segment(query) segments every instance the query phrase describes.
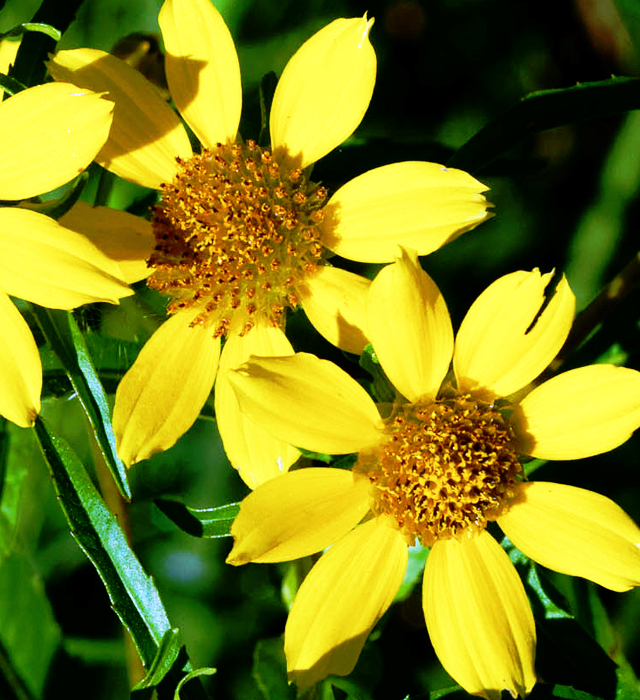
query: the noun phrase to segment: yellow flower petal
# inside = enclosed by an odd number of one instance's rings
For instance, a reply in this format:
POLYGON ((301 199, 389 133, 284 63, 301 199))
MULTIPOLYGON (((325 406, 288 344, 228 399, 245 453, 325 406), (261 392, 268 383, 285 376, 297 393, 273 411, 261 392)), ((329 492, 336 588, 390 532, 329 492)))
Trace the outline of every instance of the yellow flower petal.
POLYGON ((519 435, 519 448, 522 453, 544 459, 576 459, 606 452, 625 442, 640 425, 640 373, 631 369, 604 364, 578 368, 559 375, 537 387, 520 402, 515 422, 519 435))
POLYGON ((434 282, 421 268, 415 252, 402 249, 400 258, 394 263, 382 269, 373 282, 367 298, 367 328, 374 350, 385 372, 396 388, 412 403, 422 397, 434 399, 448 370, 453 350, 453 330, 445 301, 434 282))
POLYGON ((307 316, 316 329, 330 342, 341 349, 358 355, 362 353, 368 341, 365 335, 365 298, 370 285, 370 280, 356 274, 334 267, 322 266, 307 281, 305 287, 299 290, 301 302, 307 316))
POLYGON ((487 201, 480 193, 488 188, 463 171, 425 162, 402 162, 373 169, 351 180, 336 192, 325 207, 325 216, 321 226, 324 245, 336 253, 349 259, 367 262, 391 262, 397 254, 398 244, 415 249, 420 256, 430 253, 487 219, 487 201))
POLYGON ((21 427, 31 427, 40 410, 40 396, 42 385, 42 371, 39 352, 28 325, 7 295, 0 291, 0 415, 21 427))
POLYGON ((277 158, 284 157, 298 167, 304 168, 318 160, 339 145, 354 132, 362 119, 370 102, 375 82, 376 56, 367 36, 374 20, 360 19, 337 19, 312 36, 294 55, 287 64, 277 85, 272 105, 270 119, 271 144, 277 158))
POLYGON ((218 364, 220 349, 220 339, 213 339, 210 328, 203 325, 189 326, 190 322, 199 311, 191 309, 175 314, 157 330, 142 349, 131 369, 125 375, 117 388, 113 420, 113 424, 119 456, 128 466, 169 448, 190 428, 197 418, 213 386, 218 364))
POLYGON ((215 388, 215 410, 217 426, 229 461, 236 468, 247 485, 252 489, 264 482, 287 471, 300 455, 299 451, 290 445, 273 437, 261 426, 257 425, 241 413, 235 393, 229 383, 228 374, 230 369, 236 369, 253 354, 260 356, 277 356, 292 355, 294 351, 282 330, 272 326, 257 325, 242 338, 236 335, 228 338, 222 352, 215 388))
POLYGON ((513 697, 529 693, 536 681, 534 663, 536 635, 534 621, 524 587, 506 553, 485 530, 478 535, 460 540, 438 540, 430 551, 425 570, 423 588, 423 606, 427 626, 434 649, 445 670, 468 692, 493 700, 500 700, 501 690, 508 690, 513 697))
POLYGON ((242 501, 239 514, 233 523, 231 533, 234 538, 234 546, 227 559, 227 563, 238 565, 250 562, 268 563, 292 560, 318 552, 331 545, 357 525, 369 510, 369 480, 355 475, 352 471, 332 468, 306 468, 278 476, 261 485, 242 501))
POLYGON ((332 454, 352 453, 377 444, 382 438, 382 423, 375 405, 363 388, 345 372, 332 363, 306 353, 298 353, 293 356, 281 358, 255 358, 230 374, 229 380, 238 397, 241 409, 252 421, 264 426, 271 434, 289 443, 309 450, 332 454))
POLYGON ((60 225, 48 217, 29 210, 9 207, 0 210, 0 286, 6 293, 50 308, 69 309, 88 303, 99 301, 117 303, 120 298, 133 294, 122 278, 118 264, 107 257, 85 237, 60 225))
POLYGON ((52 83, 27 89, 0 103, 0 131, 3 140, 0 155, 0 199, 19 200, 52 190, 74 178, 86 168, 103 146, 108 137, 113 117, 113 103, 96 94, 67 83, 52 83))
POLYGON ((171 95, 178 109, 203 145, 211 148, 219 142, 223 143, 235 140, 240 118, 242 100, 240 70, 237 55, 232 37, 222 17, 210 0, 166 0, 161 8, 158 19, 166 49, 165 68, 171 95))
POLYGON ((524 387, 544 370, 562 347, 571 327, 575 310, 575 298, 564 276, 560 281, 553 296, 541 314, 540 310, 545 300, 544 291, 553 273, 543 274, 535 270, 531 272, 520 271, 503 276, 487 288, 471 306, 462 323, 457 336, 453 362, 459 389, 486 394, 488 398, 507 396, 524 387))
POLYGON ((285 650, 289 678, 297 683, 299 691, 303 691, 330 674, 347 675, 352 671, 370 631, 391 604, 405 574, 408 556, 406 544, 398 532, 376 518, 358 527, 327 551, 303 581, 290 612, 285 630, 285 650))
POLYGON ((626 591, 640 584, 640 529, 618 505, 602 495, 583 489, 565 485, 545 482, 521 483, 519 495, 509 509, 498 519, 498 523, 515 546, 528 556, 544 566, 564 574, 583 577, 615 591, 626 591))
POLYGON ((146 265, 146 260, 150 255, 155 244, 151 223, 144 219, 119 210, 106 207, 93 207, 83 202, 78 202, 59 220, 62 225, 85 236, 109 257, 117 262, 124 280, 130 284, 146 278, 153 271, 146 265))
POLYGON ((47 63, 54 80, 71 82, 97 92, 106 92, 109 99, 115 102, 114 118, 108 141, 96 157, 96 161, 117 175, 148 188, 158 189, 162 184, 171 182, 177 170, 176 157, 190 158, 192 151, 187 134, 178 117, 163 99, 158 90, 137 71, 126 63, 103 51, 87 48, 59 52, 47 63))

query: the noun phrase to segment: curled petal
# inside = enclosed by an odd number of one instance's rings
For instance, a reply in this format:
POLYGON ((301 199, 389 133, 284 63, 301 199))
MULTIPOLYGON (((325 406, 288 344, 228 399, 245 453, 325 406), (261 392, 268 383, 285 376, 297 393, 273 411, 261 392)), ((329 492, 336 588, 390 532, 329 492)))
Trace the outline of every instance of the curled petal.
POLYGON ((229 380, 238 397, 241 409, 252 421, 263 426, 273 435, 292 444, 309 450, 331 454, 343 454, 355 452, 378 444, 382 438, 382 423, 375 405, 363 388, 345 372, 332 363, 306 353, 298 353, 292 356, 277 358, 255 358, 230 374, 229 380))
POLYGON ((606 452, 625 442, 640 425, 640 371, 612 365, 602 364, 573 369, 559 375, 538 386, 522 400, 517 409, 515 424, 518 432, 519 449, 524 454, 543 459, 576 459, 606 452))
POLYGON ((371 99, 376 76, 376 56, 367 36, 374 21, 364 18, 355 19, 337 19, 312 36, 295 54, 286 65, 275 91, 270 118, 271 144, 277 157, 284 157, 296 167, 304 168, 318 160, 343 142, 356 129, 363 117, 371 99))
POLYGON ((0 156, 0 200, 19 200, 49 191, 69 181, 81 173, 96 156, 107 140, 113 117, 113 103, 92 92, 68 83, 50 83, 25 90, 0 103, 0 132, 4 141, 0 156))
POLYGON ((434 399, 448 370, 453 350, 453 330, 445 301, 434 282, 421 268, 415 252, 402 249, 401 256, 395 263, 383 268, 372 283, 367 299, 367 326, 373 347, 384 370, 394 385, 411 403, 422 397, 434 399))
POLYGON ((342 257, 363 262, 391 262, 398 253, 397 244, 416 250, 419 256, 431 253, 488 218, 487 202, 481 193, 488 188, 465 172, 426 162, 402 162, 373 169, 349 181, 334 194, 325 208, 325 216, 321 224, 324 245, 342 257))
POLYGON ((640 529, 620 507, 608 498, 587 490, 560 484, 541 482, 522 483, 518 495, 510 507, 498 520, 499 525, 517 548, 542 565, 564 574, 583 577, 615 591, 626 591, 640 584, 640 529))
POLYGON ((30 301, 49 308, 70 309, 88 303, 99 301, 117 303, 119 299, 134 294, 122 278, 122 273, 117 263, 109 258, 84 236, 65 228, 49 217, 26 209, 7 207, 0 210, 0 284, 5 292, 13 296, 30 301))
POLYGON ((234 42, 222 17, 210 0, 165 0, 158 17, 166 49, 165 67, 171 95, 178 109, 203 145, 210 148, 219 142, 226 143, 235 139, 239 123, 242 102, 240 69, 234 42))
POLYGON ((338 268, 323 266, 307 280, 305 288, 300 290, 301 302, 307 316, 316 329, 330 342, 341 349, 358 355, 362 353, 368 341, 365 334, 365 298, 371 283, 367 278, 338 268))
POLYGON ((39 352, 30 329, 15 306, 6 294, 0 293, 0 415, 21 427, 31 427, 40 410, 40 396, 42 385, 42 370, 39 352))
POLYGON ((97 92, 107 93, 107 97, 115 103, 113 122, 108 141, 96 157, 96 161, 119 176, 148 188, 159 189, 162 184, 171 182, 177 170, 176 157, 189 158, 193 154, 187 134, 178 117, 164 100, 157 89, 137 71, 126 63, 103 51, 84 48, 58 52, 48 63, 49 70, 56 81, 67 81, 97 92))
POLYGON ((369 483, 366 478, 358 477, 351 471, 331 468, 305 468, 276 477, 261 485, 242 501, 239 514, 233 523, 231 533, 234 538, 234 546, 227 559, 227 563, 238 565, 250 562, 270 563, 291 560, 319 552, 334 543, 358 524, 369 510, 369 483), (287 516, 283 518, 283 507, 287 516))
POLYGON ((376 518, 356 528, 326 552, 304 580, 297 594, 285 628, 285 652, 289 677, 303 691, 330 674, 347 675, 352 671, 370 631, 391 604, 405 574, 408 557, 407 547, 399 532, 376 518))
POLYGON ((220 350, 220 339, 212 338, 211 330, 203 325, 190 326, 192 319, 200 311, 191 309, 176 314, 164 323, 145 344, 132 367, 124 376, 117 389, 113 418, 113 425, 119 457, 129 466, 173 445, 194 423, 212 389, 217 369, 220 350))
POLYGON ((130 284, 146 278, 152 271, 147 265, 146 261, 153 249, 155 242, 151 225, 147 220, 120 210, 104 207, 93 207, 83 202, 78 202, 59 220, 62 225, 85 236, 118 265, 125 281, 130 284))
POLYGON ((217 426, 228 458, 248 486, 253 489, 265 481, 286 472, 299 456, 299 451, 287 443, 275 438, 261 426, 254 423, 240 411, 237 398, 228 380, 229 370, 236 369, 253 354, 260 356, 277 356, 292 355, 294 351, 282 330, 271 326, 258 325, 242 337, 235 335, 226 340, 221 356, 215 388, 215 410, 217 426))
POLYGON ((523 585, 507 554, 485 530, 478 535, 459 541, 455 539, 437 541, 430 552, 425 569, 423 589, 423 606, 427 626, 434 649, 445 670, 468 692, 492 700, 499 700, 502 690, 508 690, 513 697, 528 695, 536 681, 534 663, 536 635, 533 617, 523 585))
POLYGON ((535 270, 531 272, 520 271, 503 276, 487 288, 471 306, 462 323, 457 336, 454 357, 454 368, 460 389, 477 393, 485 392, 488 398, 507 396, 526 386, 544 370, 562 347, 571 327, 575 310, 575 297, 563 275, 547 306, 540 312, 545 300, 544 291, 553 273, 543 274, 535 270))

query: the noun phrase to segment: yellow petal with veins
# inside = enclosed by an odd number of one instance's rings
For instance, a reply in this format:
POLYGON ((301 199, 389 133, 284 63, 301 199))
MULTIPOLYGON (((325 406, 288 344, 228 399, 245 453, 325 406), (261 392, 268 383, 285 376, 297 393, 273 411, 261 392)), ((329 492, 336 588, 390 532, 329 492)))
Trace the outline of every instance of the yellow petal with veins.
POLYGON ((332 544, 358 524, 369 510, 369 483, 367 478, 359 476, 348 470, 311 467, 294 471, 271 479, 261 485, 242 501, 239 514, 234 521, 231 532, 234 538, 234 546, 226 562, 237 566, 249 562, 269 563, 292 560, 321 551, 332 544))
POLYGON ((301 692, 331 674, 346 675, 353 670, 363 646, 371 630, 390 605, 404 577, 408 558, 407 546, 397 530, 388 526, 382 518, 375 518, 356 528, 327 551, 307 576, 298 591, 285 627, 285 651, 289 679, 295 682, 301 692))
POLYGON ((274 436, 289 443, 309 450, 331 454, 352 453, 378 444, 383 437, 381 420, 375 405, 364 389, 345 372, 332 363, 306 353, 298 353, 294 356, 275 358, 254 358, 230 374, 229 380, 238 397, 241 410, 254 422, 262 426, 274 436))
POLYGON ((108 141, 96 157, 96 161, 119 176, 148 188, 159 189, 162 183, 170 183, 177 171, 176 157, 189 158, 192 154, 191 146, 185 129, 177 116, 161 96, 158 90, 131 66, 109 54, 98 50, 85 48, 58 52, 48 63, 49 70, 56 81, 67 81, 95 91, 107 93, 107 97, 115 103, 113 122, 108 141))
POLYGON ((401 249, 401 257, 394 263, 382 269, 373 282, 367 298, 367 326, 374 350, 386 374, 397 389, 412 403, 421 398, 434 400, 448 370, 453 350, 453 330, 445 301, 436 285, 421 268, 415 252, 401 249))
POLYGON ((492 700, 500 700, 502 690, 507 690, 513 697, 528 695, 536 681, 534 665, 536 635, 533 617, 523 585, 507 554, 485 530, 478 535, 461 539, 438 540, 431 549, 425 569, 423 587, 423 607, 428 630, 435 651, 444 668, 467 692, 492 700))
POLYGON ((190 326, 192 319, 201 311, 191 309, 175 314, 158 329, 144 346, 130 370, 125 375, 117 388, 113 419, 113 425, 119 457, 129 466, 171 447, 194 423, 212 389, 217 369, 220 350, 220 339, 212 337, 211 329, 203 325, 190 326))
POLYGON ((49 217, 26 209, 7 207, 0 210, 0 288, 10 295, 30 301, 49 308, 71 309, 86 303, 101 301, 115 303, 122 297, 130 296, 134 292, 124 282, 119 266, 82 235, 65 228, 49 217))
POLYGON ((107 140, 113 117, 114 103, 94 93, 67 83, 49 83, 22 91, 0 103, 0 131, 3 145, 0 151, 0 199, 19 200, 50 191, 79 175, 94 159, 107 140))
POLYGON ((528 556, 544 566, 565 574, 583 577, 615 591, 626 591, 640 584, 640 529, 620 507, 608 498, 591 491, 561 484, 542 482, 521 483, 518 494, 508 511, 498 518, 498 523, 515 546, 528 556))
POLYGON ((21 427, 31 427, 40 410, 40 396, 42 385, 42 371, 39 352, 30 329, 13 303, 6 294, 0 292, 0 377, 0 415, 21 427))
POLYGON ((203 145, 212 149, 218 142, 225 143, 234 141, 239 125, 242 101, 240 69, 233 39, 222 17, 210 0, 165 0, 158 17, 166 49, 165 67, 171 95, 178 109, 203 145))
POLYGON ((110 207, 93 207, 83 202, 78 202, 59 220, 62 225, 85 236, 110 258, 116 261, 126 282, 130 284, 146 278, 153 271, 147 265, 146 261, 149 257, 155 244, 155 240, 150 222, 140 217, 110 207))
POLYGON ((519 390, 537 377, 551 362, 565 342, 573 321, 575 309, 575 297, 563 275, 547 305, 543 308, 545 292, 553 273, 541 274, 537 269, 531 272, 520 271, 505 275, 492 284, 477 298, 465 316, 457 335, 453 362, 459 389, 485 395, 487 399, 506 396, 519 390))
POLYGON ((367 36, 374 21, 364 17, 357 19, 337 19, 319 31, 306 41, 288 62, 276 87, 270 115, 271 143, 276 159, 284 159, 296 167, 305 168, 318 160, 339 145, 354 132, 364 115, 371 99, 376 76, 376 56, 367 36))
POLYGON ((300 300, 307 316, 318 332, 333 344, 345 351, 360 355, 368 342, 365 333, 365 300, 371 281, 361 276, 335 267, 323 266, 305 281, 305 286, 299 290, 300 300))
POLYGON ((640 372, 627 368, 601 364, 574 369, 558 375, 537 387, 522 400, 516 410, 514 417, 520 453, 544 459, 576 459, 606 452, 625 442, 640 425, 640 372))
POLYGON ((245 362, 252 354, 260 356, 276 356, 293 355, 293 348, 280 328, 269 325, 258 324, 243 337, 233 335, 226 340, 221 356, 215 387, 215 410, 217 426, 228 458, 248 486, 253 489, 262 483, 287 471, 299 456, 299 451, 287 443, 275 438, 261 426, 254 423, 247 417, 241 413, 237 398, 228 380, 229 370, 235 369, 245 362))
POLYGON ((337 254, 349 259, 365 262, 391 262, 398 254, 398 244, 413 249, 420 255, 431 253, 488 218, 487 202, 481 193, 488 188, 465 172, 426 162, 401 162, 373 169, 349 181, 332 196, 324 210, 324 218, 320 225, 324 245, 337 254))

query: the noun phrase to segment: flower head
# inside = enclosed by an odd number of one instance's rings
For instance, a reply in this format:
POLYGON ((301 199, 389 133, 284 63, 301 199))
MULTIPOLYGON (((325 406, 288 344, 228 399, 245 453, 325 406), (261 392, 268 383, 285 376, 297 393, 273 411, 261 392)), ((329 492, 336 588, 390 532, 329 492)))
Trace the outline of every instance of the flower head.
POLYGON ((488 218, 485 187, 467 174, 431 163, 409 162, 378 168, 350 181, 330 198, 326 188, 310 179, 309 167, 355 131, 369 105, 375 81, 376 57, 368 37, 373 19, 336 19, 307 40, 286 65, 275 91, 269 121, 271 143, 268 149, 238 136, 241 107, 240 71, 233 41, 224 21, 209 0, 166 0, 158 17, 166 48, 166 76, 174 103, 203 146, 194 155, 185 128, 153 87, 127 65, 104 53, 85 49, 61 52, 49 64, 55 79, 72 79, 91 88, 107 91, 117 106, 111 136, 97 160, 118 175, 162 192, 152 222, 156 244, 148 256, 149 284, 169 296, 171 319, 153 336, 119 386, 113 417, 120 457, 130 465, 172 445, 195 420, 216 380, 215 413, 227 454, 251 487, 289 468, 299 452, 254 428, 240 413, 226 374, 253 354, 284 355, 293 353, 283 329, 286 311, 301 305, 316 328, 333 343, 353 353, 364 349, 364 297, 369 281, 326 263, 331 252, 359 261, 391 261, 397 242, 411 245, 424 255, 488 218))
MULTIPOLYGON (((0 328, 0 415, 22 427, 30 426, 39 412, 42 381, 42 369, 38 349, 28 326, 12 302, 10 295, 48 308, 71 309, 89 302, 102 301, 117 303, 119 299, 132 293, 117 262, 106 256, 86 237, 66 228, 47 216, 22 207, 0 207, 0 328)), ((22 200, 54 189, 74 178, 86 168, 106 141, 112 120, 113 104, 97 94, 68 83, 55 83, 28 88, 0 103, 0 159, 0 200, 22 200)))
POLYGON ((549 275, 519 271, 496 280, 473 304, 462 323, 455 342, 447 307, 437 287, 420 267, 416 255, 403 251, 401 259, 383 269, 372 283, 367 300, 368 333, 380 364, 399 393, 393 406, 376 406, 362 387, 336 366, 306 353, 284 358, 255 358, 233 373, 232 383, 248 416, 282 439, 311 450, 329 453, 359 453, 353 469, 311 468, 291 472, 262 485, 244 500, 232 530, 235 540, 229 563, 284 561, 328 549, 301 585, 284 631, 289 676, 304 688, 331 673, 344 674, 352 670, 369 631, 391 603, 405 572, 408 545, 419 542, 430 548, 423 580, 423 609, 432 644, 445 669, 469 692, 496 699, 505 688, 514 696, 527 694, 534 685, 535 626, 524 588, 506 553, 486 530, 487 522, 496 521, 514 544, 532 559, 559 572, 583 577, 620 592, 640 584, 640 530, 615 503, 591 491, 550 483, 525 481, 520 459, 522 454, 558 460, 584 457, 610 450, 625 441, 640 424, 640 372, 601 364, 568 371, 521 395, 555 356, 568 334, 574 311, 574 296, 564 278, 543 308, 549 275))

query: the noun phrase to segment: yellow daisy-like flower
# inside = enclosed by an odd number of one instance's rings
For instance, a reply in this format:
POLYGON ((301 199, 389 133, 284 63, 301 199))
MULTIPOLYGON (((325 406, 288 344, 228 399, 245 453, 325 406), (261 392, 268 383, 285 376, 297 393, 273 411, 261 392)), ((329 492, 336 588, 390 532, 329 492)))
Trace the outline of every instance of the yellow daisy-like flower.
MULTIPOLYGON (((131 294, 118 263, 110 259, 84 236, 66 228, 45 215, 20 207, 2 207, 0 211, 0 361, 0 415, 22 427, 30 426, 39 412, 42 383, 42 369, 38 349, 28 326, 11 300, 11 295, 49 308, 70 309, 95 301, 117 303, 120 298, 131 294)), ((29 88, 0 103, 0 200, 21 200, 49 191, 71 180, 87 167, 106 141, 112 120, 113 104, 94 93, 67 83, 56 83, 29 88)))
POLYGON ((534 685, 535 626, 524 588, 506 553, 486 530, 487 521, 496 521, 513 543, 532 559, 558 572, 585 577, 613 590, 624 591, 640 584, 640 530, 616 504, 601 495, 567 485, 524 481, 519 455, 553 459, 574 459, 605 452, 623 443, 640 424, 640 372, 607 364, 568 371, 541 384, 520 399, 508 398, 531 383, 554 357, 568 335, 576 300, 564 278, 544 308, 544 290, 551 278, 536 271, 507 274, 488 287, 470 308, 455 339, 443 296, 412 254, 403 251, 401 259, 383 269, 372 283, 367 300, 368 330, 377 358, 403 398, 380 411, 362 387, 335 365, 307 354, 251 360, 231 377, 243 411, 279 438, 308 449, 325 453, 359 453, 354 469, 310 468, 289 472, 258 487, 243 502, 232 529, 235 540, 229 563, 288 561, 332 546, 318 561, 300 587, 285 627, 285 649, 290 677, 304 689, 329 674, 347 674, 353 669, 367 635, 392 601, 402 581, 407 563, 407 546, 417 541, 431 548, 423 577, 423 609, 433 646, 446 671, 468 692, 497 700, 504 688, 514 696, 527 694, 534 685), (452 358, 454 380, 446 382, 452 358))
POLYGON ((484 186, 466 173, 425 162, 407 162, 374 169, 346 184, 329 199, 325 188, 309 180, 309 166, 343 142, 358 126, 369 104, 375 81, 376 57, 368 38, 373 19, 337 19, 314 35, 292 56, 277 85, 270 114, 271 149, 240 139, 241 85, 237 54, 229 30, 210 0, 166 0, 158 18, 167 52, 166 69, 168 85, 177 108, 202 144, 202 151, 194 155, 185 128, 154 87, 124 63, 104 53, 86 49, 58 53, 50 64, 52 76, 108 92, 117 105, 110 139, 96 160, 116 174, 145 186, 162 190, 153 218, 155 249, 149 251, 149 285, 172 297, 171 318, 152 336, 117 390, 113 424, 121 458, 129 465, 170 447, 195 421, 215 382, 215 414, 227 454, 250 487, 286 470, 299 454, 291 446, 274 439, 243 417, 228 382, 227 374, 253 354, 286 355, 294 352, 283 331, 285 311, 301 304, 313 324, 329 341, 350 352, 360 352, 366 343, 363 332, 364 296, 370 281, 327 264, 329 251, 354 260, 376 262, 391 261, 398 241, 427 254, 487 218, 484 186), (221 354, 221 337, 227 338, 221 354))

